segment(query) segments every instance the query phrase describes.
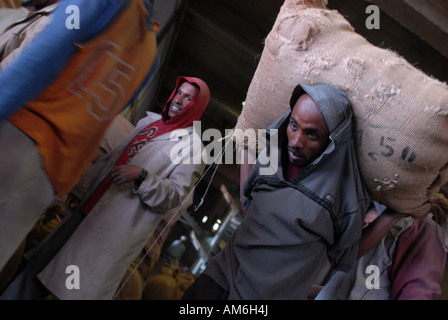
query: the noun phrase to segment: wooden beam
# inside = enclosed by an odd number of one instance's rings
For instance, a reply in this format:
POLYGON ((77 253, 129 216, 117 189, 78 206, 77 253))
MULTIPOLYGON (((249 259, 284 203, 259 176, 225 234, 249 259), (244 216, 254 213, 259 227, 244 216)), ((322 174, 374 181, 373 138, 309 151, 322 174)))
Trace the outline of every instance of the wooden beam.
POLYGON ((415 34, 446 57, 448 57, 448 33, 443 32, 443 30, 412 7, 403 0, 396 0, 392 1, 388 0, 369 0, 371 3, 376 5, 386 13, 396 20, 402 25, 415 34))
POLYGON ((448 15, 441 10, 437 7, 428 1, 424 0, 403 0, 416 11, 420 13, 424 17, 440 28, 444 33, 448 33, 448 15))
POLYGON ((435 7, 442 13, 446 16, 448 17, 448 1, 444 0, 425 0, 430 3, 435 7))

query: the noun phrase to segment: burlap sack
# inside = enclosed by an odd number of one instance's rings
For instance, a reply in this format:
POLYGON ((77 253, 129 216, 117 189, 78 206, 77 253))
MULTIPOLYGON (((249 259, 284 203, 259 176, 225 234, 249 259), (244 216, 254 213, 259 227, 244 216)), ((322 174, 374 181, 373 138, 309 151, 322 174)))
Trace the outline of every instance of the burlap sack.
MULTIPOLYGON (((245 104, 235 129, 264 129, 288 109, 289 100, 294 87, 298 84, 331 84, 345 92, 352 103, 355 117, 355 133, 358 157, 361 173, 373 198, 397 211, 421 217, 431 210, 431 202, 441 185, 448 182, 448 85, 428 76, 391 51, 375 47, 354 31, 350 24, 336 11, 326 9, 323 0, 286 0, 279 13, 273 28, 265 40, 265 47, 247 94, 245 104)), ((242 135, 235 135, 237 142, 242 143, 242 135)))
POLYGON ((143 290, 142 299, 145 300, 180 300, 187 289, 193 284, 194 280, 193 276, 189 273, 181 272, 177 259, 173 264, 168 267, 162 267, 160 273, 153 277, 147 284, 143 290))

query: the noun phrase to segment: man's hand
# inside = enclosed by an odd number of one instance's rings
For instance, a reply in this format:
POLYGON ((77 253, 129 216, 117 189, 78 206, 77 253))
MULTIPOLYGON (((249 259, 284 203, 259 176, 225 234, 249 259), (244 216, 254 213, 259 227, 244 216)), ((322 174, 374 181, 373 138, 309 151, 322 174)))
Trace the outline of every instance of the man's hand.
POLYGON ((142 172, 143 168, 137 167, 138 166, 126 165, 121 165, 116 167, 115 167, 111 170, 110 177, 113 183, 120 185, 124 183, 131 182, 132 182, 139 177, 142 172))

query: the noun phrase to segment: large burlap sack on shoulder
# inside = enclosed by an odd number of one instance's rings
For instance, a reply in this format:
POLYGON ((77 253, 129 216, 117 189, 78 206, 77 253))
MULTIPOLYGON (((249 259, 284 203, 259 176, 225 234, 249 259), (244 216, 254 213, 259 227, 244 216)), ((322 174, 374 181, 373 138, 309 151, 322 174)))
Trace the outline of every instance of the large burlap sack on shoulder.
MULTIPOLYGON (((395 53, 374 46, 354 31, 350 24, 336 11, 326 9, 323 0, 286 0, 271 31, 265 41, 265 47, 247 94, 245 104, 235 129, 264 129, 287 110, 290 97, 294 87, 298 84, 331 84, 345 92, 351 101, 354 111, 355 134, 359 164, 362 175, 373 198, 397 211, 415 216, 423 216, 431 210, 431 202, 440 188, 448 179, 448 85, 424 74, 395 53)), ((241 136, 235 135, 237 142, 243 143, 241 136)))

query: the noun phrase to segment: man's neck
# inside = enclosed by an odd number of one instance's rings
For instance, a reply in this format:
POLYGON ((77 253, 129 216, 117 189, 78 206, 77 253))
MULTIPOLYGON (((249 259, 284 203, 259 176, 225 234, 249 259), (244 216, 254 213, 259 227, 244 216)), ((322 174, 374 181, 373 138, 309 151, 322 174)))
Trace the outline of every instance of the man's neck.
POLYGON ((303 167, 298 167, 293 165, 289 160, 287 149, 287 146, 283 146, 282 151, 282 161, 283 173, 285 180, 290 181, 291 181, 293 177, 303 170, 303 167))

